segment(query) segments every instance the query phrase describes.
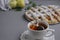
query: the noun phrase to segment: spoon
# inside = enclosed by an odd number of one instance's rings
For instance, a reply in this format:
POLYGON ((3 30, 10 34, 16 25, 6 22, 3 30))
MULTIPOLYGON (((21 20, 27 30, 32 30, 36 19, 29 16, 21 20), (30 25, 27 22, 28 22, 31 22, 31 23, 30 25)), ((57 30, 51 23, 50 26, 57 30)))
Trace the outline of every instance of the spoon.
POLYGON ((37 27, 39 27, 38 22, 38 20, 36 20, 36 23, 35 23, 37 27))
POLYGON ((36 21, 35 24, 38 28, 39 24, 38 26, 38 20, 35 15, 34 17, 33 15, 33 17, 35 20, 36 21))

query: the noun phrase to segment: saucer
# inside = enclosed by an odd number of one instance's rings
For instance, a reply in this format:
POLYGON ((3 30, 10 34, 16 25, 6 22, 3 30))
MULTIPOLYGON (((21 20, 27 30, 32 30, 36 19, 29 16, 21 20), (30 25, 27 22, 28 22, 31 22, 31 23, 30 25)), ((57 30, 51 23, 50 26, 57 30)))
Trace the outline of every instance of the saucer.
POLYGON ((52 37, 44 37, 45 40, 55 40, 55 35, 50 36, 52 37))
POLYGON ((23 32, 21 36, 20 37, 21 40, 55 40, 55 35, 53 35, 49 37, 45 37, 42 39, 35 39, 28 35, 24 35, 25 34, 29 33, 28 32, 28 30, 24 32, 23 32), (23 34, 24 36, 22 36, 23 34))

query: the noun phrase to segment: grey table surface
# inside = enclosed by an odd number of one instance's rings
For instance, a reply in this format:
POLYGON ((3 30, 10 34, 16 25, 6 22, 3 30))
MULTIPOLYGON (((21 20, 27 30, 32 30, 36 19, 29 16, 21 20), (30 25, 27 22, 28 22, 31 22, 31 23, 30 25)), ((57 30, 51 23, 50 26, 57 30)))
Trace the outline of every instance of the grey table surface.
MULTIPOLYGON (((0 12, 0 40, 19 40, 19 38, 20 34, 26 30, 27 30, 27 26, 28 22, 23 18, 24 11, 16 11, 13 10, 9 11, 5 11, 7 12, 1 11, 0 12)), ((48 4, 60 5, 60 0, 35 0, 34 1, 38 3, 36 4, 50 5, 48 4)), ((55 24, 57 25, 50 25, 51 27, 49 28, 55 29, 55 35, 54 33, 55 37, 55 40, 60 40, 60 24, 55 24)))

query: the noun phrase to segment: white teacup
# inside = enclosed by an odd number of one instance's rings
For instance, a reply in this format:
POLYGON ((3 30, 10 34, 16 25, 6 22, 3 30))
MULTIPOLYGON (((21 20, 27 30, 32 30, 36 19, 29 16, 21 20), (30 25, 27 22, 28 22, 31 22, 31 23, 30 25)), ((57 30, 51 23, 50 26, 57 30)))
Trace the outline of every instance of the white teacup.
POLYGON ((28 23, 28 32, 25 34, 23 35, 27 35, 35 39, 42 39, 44 37, 51 37, 49 36, 53 35, 54 30, 50 29, 49 28, 49 24, 47 22, 38 20, 36 20, 40 23, 42 23, 46 25, 48 27, 46 29, 40 30, 33 30, 29 27, 32 25, 37 21, 35 20, 36 21, 32 21, 28 23), (48 32, 51 32, 51 34, 48 34, 48 32))

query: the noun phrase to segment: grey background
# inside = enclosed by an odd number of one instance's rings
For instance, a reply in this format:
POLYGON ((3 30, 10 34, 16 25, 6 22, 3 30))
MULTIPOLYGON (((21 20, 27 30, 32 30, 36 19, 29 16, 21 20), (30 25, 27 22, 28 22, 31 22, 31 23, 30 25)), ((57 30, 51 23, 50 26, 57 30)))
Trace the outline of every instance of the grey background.
MULTIPOLYGON (((19 40, 19 38, 20 34, 26 30, 27 30, 27 26, 28 22, 23 18, 24 11, 16 11, 13 10, 9 11, 5 11, 7 12, 1 11, 0 12, 0 40, 19 40)), ((38 3, 36 4, 41 4, 46 5, 51 4, 60 5, 60 0, 33 0, 38 3)), ((51 27, 49 28, 55 29, 55 38, 56 40, 60 40, 60 24, 55 24, 57 25, 50 25, 51 27)))

